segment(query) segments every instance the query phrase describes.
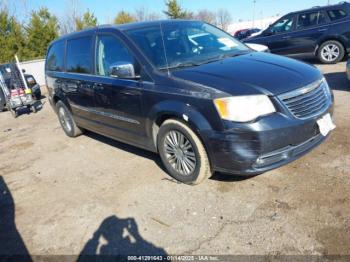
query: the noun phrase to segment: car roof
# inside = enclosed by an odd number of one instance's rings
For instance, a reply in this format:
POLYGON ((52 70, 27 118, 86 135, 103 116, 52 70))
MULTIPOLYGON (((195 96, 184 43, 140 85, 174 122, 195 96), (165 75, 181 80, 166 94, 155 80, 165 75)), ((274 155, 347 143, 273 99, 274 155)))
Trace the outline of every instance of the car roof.
POLYGON ((307 9, 302 10, 289 13, 289 15, 292 14, 297 14, 305 12, 320 11, 324 10, 328 10, 338 8, 343 8, 350 9, 350 3, 345 1, 334 5, 321 6, 317 6, 307 9))
POLYGON ((95 27, 89 28, 76 32, 64 35, 57 39, 52 42, 51 42, 50 46, 55 43, 60 41, 85 35, 91 33, 92 33, 100 29, 115 29, 120 31, 124 31, 141 28, 150 27, 161 24, 174 23, 193 22, 198 20, 188 20, 178 19, 175 19, 171 20, 158 20, 152 21, 136 22, 118 25, 113 24, 102 25, 95 27))

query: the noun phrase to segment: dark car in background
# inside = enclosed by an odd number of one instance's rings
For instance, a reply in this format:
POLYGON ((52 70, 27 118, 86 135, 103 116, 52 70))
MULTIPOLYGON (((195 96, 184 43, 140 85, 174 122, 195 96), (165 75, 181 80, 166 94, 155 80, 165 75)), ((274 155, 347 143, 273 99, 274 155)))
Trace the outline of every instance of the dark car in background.
POLYGON ((253 28, 249 29, 245 29, 237 31, 234 35, 235 38, 239 40, 242 40, 247 38, 251 36, 256 33, 260 32, 262 30, 257 28, 256 28, 253 28))
POLYGON ((303 54, 312 54, 318 57, 321 62, 327 64, 336 63, 342 60, 350 51, 350 3, 345 2, 340 4, 322 7, 315 7, 311 9, 290 13, 284 16, 259 35, 247 39, 246 42, 267 45, 273 53, 284 55, 303 54))
POLYGON ((164 165, 171 176, 184 183, 197 184, 211 176, 214 171, 244 175, 255 175, 284 165, 302 156, 324 141, 335 127, 331 118, 333 110, 333 96, 324 77, 317 68, 295 60, 261 52, 255 52, 228 34, 208 24, 197 21, 169 20, 127 24, 116 26, 103 26, 74 33, 60 38, 50 45, 46 60, 46 80, 50 102, 65 133, 73 138, 88 130, 159 154, 164 165))

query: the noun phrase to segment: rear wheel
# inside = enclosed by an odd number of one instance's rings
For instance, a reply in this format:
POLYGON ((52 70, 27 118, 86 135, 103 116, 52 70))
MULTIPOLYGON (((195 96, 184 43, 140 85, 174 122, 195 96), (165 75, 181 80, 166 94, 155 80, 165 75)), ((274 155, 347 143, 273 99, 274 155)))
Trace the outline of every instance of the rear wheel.
POLYGON ((199 184, 212 175, 208 157, 205 149, 200 139, 187 125, 179 121, 171 119, 164 122, 160 128, 157 139, 159 153, 163 163, 170 175, 180 182, 191 184, 199 184))
POLYGON ((318 51, 318 57, 321 62, 325 64, 332 64, 340 62, 344 58, 345 54, 345 50, 343 46, 340 42, 333 40, 325 42, 321 45, 318 51))
POLYGON ((62 101, 58 101, 56 105, 58 116, 61 126, 68 137, 76 137, 82 134, 82 130, 77 126, 74 120, 72 115, 69 110, 66 106, 62 101))
POLYGON ((18 113, 16 109, 13 109, 9 107, 8 109, 11 113, 14 118, 17 118, 18 117, 18 113))
POLYGON ((3 91, 0 89, 0 112, 1 112, 5 109, 6 101, 3 91))
POLYGON ((30 109, 33 113, 37 113, 37 109, 36 109, 35 105, 34 105, 30 107, 30 109))

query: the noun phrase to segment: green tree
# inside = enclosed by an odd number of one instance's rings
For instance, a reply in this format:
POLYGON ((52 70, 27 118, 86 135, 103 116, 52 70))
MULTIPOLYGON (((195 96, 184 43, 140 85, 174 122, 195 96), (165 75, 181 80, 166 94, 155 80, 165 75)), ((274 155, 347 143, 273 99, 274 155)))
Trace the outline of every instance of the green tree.
POLYGON ((120 11, 117 15, 115 19, 114 18, 114 23, 117 24, 124 24, 134 22, 136 21, 135 17, 129 13, 124 11, 120 11))
POLYGON ((165 3, 167 10, 163 12, 171 19, 181 19, 188 18, 192 16, 192 13, 185 11, 180 5, 177 0, 167 0, 165 3))
POLYGON ((30 59, 41 58, 45 56, 49 43, 58 37, 59 27, 57 18, 49 12, 47 8, 43 7, 38 10, 31 13, 31 17, 28 25, 26 28, 27 38, 26 43, 25 58, 30 59))
POLYGON ((98 22, 97 19, 94 14, 87 10, 83 15, 83 16, 78 18, 75 20, 76 26, 76 30, 79 31, 85 29, 83 28, 93 27, 97 26, 98 22))
POLYGON ((12 16, 10 16, 7 10, 4 9, 0 11, 0 63, 4 63, 9 62, 14 60, 14 55, 17 54, 21 56, 23 53, 23 48, 25 44, 24 32, 23 31, 20 23, 12 16))

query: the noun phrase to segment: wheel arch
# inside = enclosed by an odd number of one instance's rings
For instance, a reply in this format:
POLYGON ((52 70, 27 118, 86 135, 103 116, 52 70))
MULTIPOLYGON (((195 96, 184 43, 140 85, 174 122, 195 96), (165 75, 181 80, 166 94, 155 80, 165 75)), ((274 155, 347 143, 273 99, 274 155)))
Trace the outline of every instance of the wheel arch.
POLYGON ((201 131, 206 130, 211 130, 212 127, 205 117, 196 109, 194 107, 184 103, 176 101, 163 101, 153 107, 147 119, 146 127, 148 136, 152 138, 153 145, 156 152, 158 152, 157 139, 158 132, 160 127, 166 120, 171 119, 175 119, 188 125, 192 129, 202 142, 207 151, 208 151, 207 147, 203 140, 201 133, 201 131))
POLYGON ((72 112, 71 108, 67 100, 63 95, 59 93, 55 93, 52 97, 52 106, 55 112, 57 113, 57 110, 56 105, 58 101, 62 101, 71 112, 72 112))
POLYGON ((328 41, 336 41, 342 44, 343 47, 345 51, 345 53, 347 53, 346 44, 346 40, 341 37, 341 36, 330 35, 328 36, 323 38, 319 40, 314 52, 317 57, 319 50, 322 45, 323 44, 328 41))

